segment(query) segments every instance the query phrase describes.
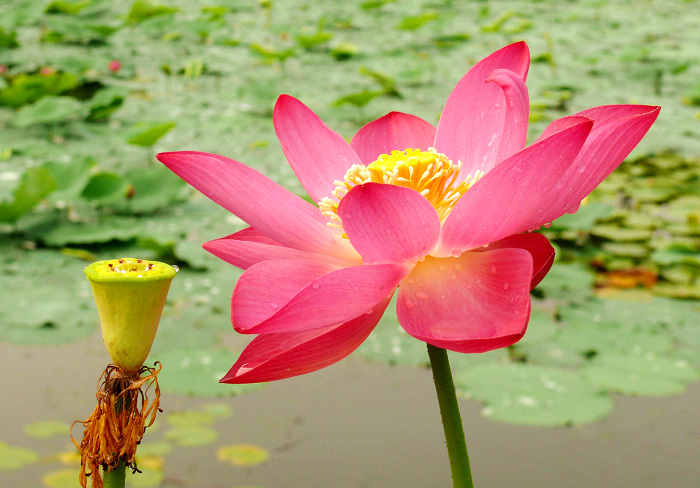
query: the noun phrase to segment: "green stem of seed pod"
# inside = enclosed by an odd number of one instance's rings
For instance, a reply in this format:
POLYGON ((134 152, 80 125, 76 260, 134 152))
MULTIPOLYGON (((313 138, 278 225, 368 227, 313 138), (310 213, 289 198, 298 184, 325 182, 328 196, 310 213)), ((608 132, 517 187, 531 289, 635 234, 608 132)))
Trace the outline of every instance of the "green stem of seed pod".
POLYGON ((124 461, 122 460, 112 471, 104 472, 103 475, 103 488, 125 488, 126 468, 124 461))

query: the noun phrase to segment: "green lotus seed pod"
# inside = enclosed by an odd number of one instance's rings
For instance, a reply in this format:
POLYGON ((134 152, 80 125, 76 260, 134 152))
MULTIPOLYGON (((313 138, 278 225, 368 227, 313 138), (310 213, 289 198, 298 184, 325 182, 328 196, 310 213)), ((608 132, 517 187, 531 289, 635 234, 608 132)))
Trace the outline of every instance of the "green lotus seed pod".
POLYGON ((90 282, 98 311, 104 343, 114 363, 129 372, 138 372, 149 353, 155 336, 171 282, 177 272, 177 268, 160 262, 129 258, 123 258, 96 262, 86 267, 84 271, 90 282))

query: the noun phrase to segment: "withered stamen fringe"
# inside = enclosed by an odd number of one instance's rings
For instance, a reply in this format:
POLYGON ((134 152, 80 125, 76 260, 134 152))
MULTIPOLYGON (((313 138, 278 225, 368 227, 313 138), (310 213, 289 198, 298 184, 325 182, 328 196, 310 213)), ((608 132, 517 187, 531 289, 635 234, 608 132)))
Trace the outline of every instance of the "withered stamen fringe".
POLYGON ((121 461, 134 472, 138 471, 135 460, 136 449, 142 438, 146 428, 154 423, 160 404, 160 393, 157 376, 163 367, 158 361, 153 367, 142 366, 138 373, 126 372, 116 365, 109 364, 98 381, 97 404, 94 411, 86 421, 75 421, 71 427, 71 439, 81 453, 81 470, 79 476, 81 487, 86 488, 88 477, 92 477, 92 488, 103 488, 103 482, 99 468, 105 472, 112 471, 121 461), (84 426, 83 438, 79 445, 72 434, 72 428, 77 422, 84 426), (155 384, 155 397, 150 405, 147 393, 151 386, 155 384))

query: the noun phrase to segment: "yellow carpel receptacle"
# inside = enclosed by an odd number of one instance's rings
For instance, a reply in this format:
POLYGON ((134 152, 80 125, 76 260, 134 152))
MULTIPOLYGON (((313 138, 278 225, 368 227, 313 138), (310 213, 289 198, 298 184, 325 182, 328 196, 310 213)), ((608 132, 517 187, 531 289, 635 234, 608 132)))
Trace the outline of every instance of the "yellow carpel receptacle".
POLYGON ((155 336, 171 282, 177 272, 177 268, 160 262, 129 258, 122 258, 96 262, 86 267, 84 271, 90 282, 99 315, 104 343, 114 363, 126 371, 134 372, 139 370, 149 353, 155 336))

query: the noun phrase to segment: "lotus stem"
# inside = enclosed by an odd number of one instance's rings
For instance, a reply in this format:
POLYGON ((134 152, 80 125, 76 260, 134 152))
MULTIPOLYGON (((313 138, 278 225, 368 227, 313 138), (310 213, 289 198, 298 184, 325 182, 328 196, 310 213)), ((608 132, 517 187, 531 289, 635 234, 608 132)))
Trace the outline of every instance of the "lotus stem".
POLYGON ((118 465, 111 471, 106 471, 103 475, 103 488, 125 488, 126 468, 124 461, 120 461, 118 465))
POLYGON ((454 488, 474 488, 465 437, 460 413, 448 358, 447 350, 428 344, 427 347, 441 415, 450 465, 454 488))

